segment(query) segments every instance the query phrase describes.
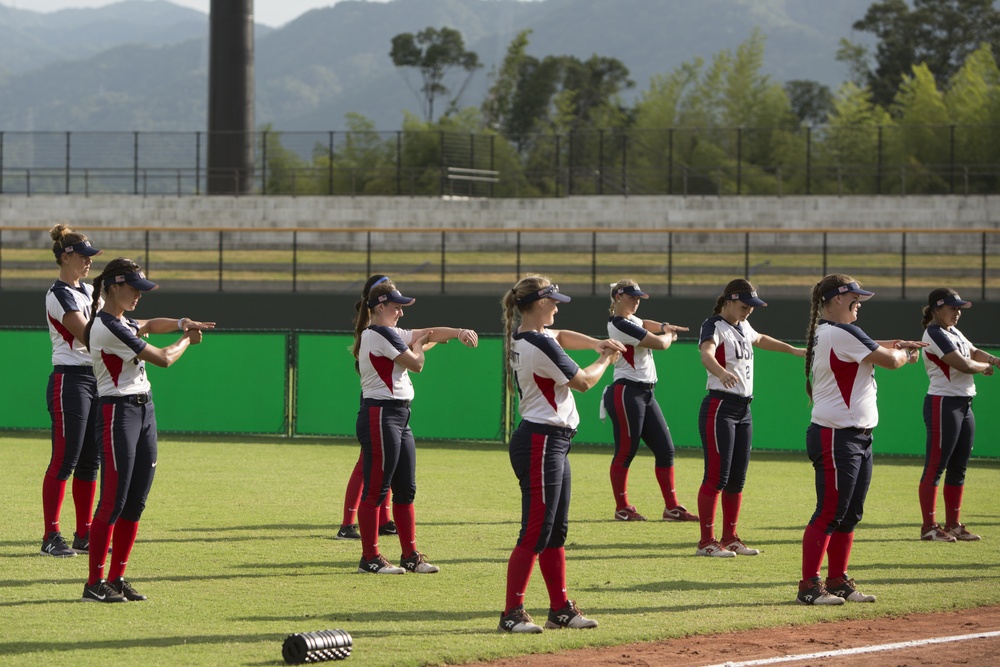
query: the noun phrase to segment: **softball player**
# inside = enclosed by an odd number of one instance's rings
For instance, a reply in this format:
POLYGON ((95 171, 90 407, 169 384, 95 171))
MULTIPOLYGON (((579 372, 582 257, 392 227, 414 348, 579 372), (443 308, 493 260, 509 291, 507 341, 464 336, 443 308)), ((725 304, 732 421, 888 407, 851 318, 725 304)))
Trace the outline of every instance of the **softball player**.
POLYGON ((754 556, 760 553, 758 549, 747 547, 736 533, 752 443, 752 418, 750 406, 753 399, 754 347, 804 357, 805 351, 754 330, 748 320, 755 307, 768 305, 757 296, 754 286, 748 280, 736 279, 727 284, 723 294, 717 298, 713 315, 702 324, 699 339, 700 359, 708 374, 707 386, 708 392, 700 407, 699 428, 704 454, 704 473, 698 496, 701 536, 696 552, 698 556, 717 557, 754 556), (723 525, 721 542, 716 539, 714 523, 721 494, 723 525))
POLYGON ((657 321, 640 319, 636 314, 640 300, 648 297, 633 279, 623 279, 611 287, 611 316, 607 325, 609 337, 622 343, 626 348, 615 363, 614 382, 604 390, 601 415, 610 414, 614 431, 615 452, 610 468, 610 480, 616 504, 614 519, 620 521, 646 521, 628 501, 627 486, 630 465, 638 450, 640 439, 646 442, 655 457, 654 471, 665 503, 662 519, 670 521, 698 521, 698 517, 677 502, 674 477, 674 447, 666 421, 654 395, 657 376, 652 350, 666 350, 677 338, 677 332, 689 329, 657 321))
POLYGON ((972 404, 976 391, 973 374, 992 375, 998 359, 976 348, 956 326, 964 308, 971 307, 972 303, 962 299, 954 289, 940 288, 930 292, 928 305, 924 307, 922 325, 925 329, 922 340, 928 344, 923 362, 929 378, 929 389, 924 401, 923 412, 927 434, 925 462, 918 490, 922 516, 921 540, 930 541, 976 541, 981 537, 970 532, 959 520, 967 466, 973 447, 975 424, 972 404), (946 523, 943 529, 935 520, 937 488, 945 471, 944 499, 946 508, 946 523))
POLYGON ((91 548, 89 552, 89 577, 83 590, 82 601, 109 603, 146 600, 123 578, 157 465, 157 429, 149 382, 145 373, 146 361, 165 368, 174 363, 188 347, 201 341, 203 329, 214 329, 214 322, 202 323, 185 318, 136 320, 124 314, 135 309, 143 292, 156 289, 157 285, 145 278, 139 266, 129 259, 119 258, 111 261, 94 281, 95 293, 103 296, 103 308, 98 312, 95 304, 90 322, 84 332, 84 341, 90 350, 99 392, 96 438, 103 454, 101 470, 101 493, 91 531, 91 548), (168 333, 179 329, 184 332, 176 342, 162 349, 148 344, 142 339, 149 333, 168 333), (106 580, 104 576, 105 563, 112 540, 111 567, 106 580))
POLYGON ((89 533, 99 465, 99 453, 93 434, 97 403, 97 387, 90 356, 82 340, 93 302, 93 289, 82 281, 89 273, 93 257, 103 252, 92 246, 86 236, 73 230, 68 224, 59 223, 50 230, 59 277, 48 290, 45 301, 48 328, 52 345, 53 371, 49 378, 46 395, 51 421, 52 454, 43 478, 42 493, 44 525, 41 555, 70 558, 88 550, 89 533), (72 492, 76 514, 76 526, 72 549, 68 546, 60 531, 60 517, 67 481, 73 473, 72 492))
POLYGON ((559 302, 569 302, 571 298, 560 293, 557 286, 542 276, 528 276, 519 281, 502 299, 505 357, 509 361, 508 390, 516 383, 522 420, 513 434, 509 446, 510 461, 521 488, 521 531, 508 563, 505 606, 500 616, 499 631, 515 633, 539 633, 543 630, 524 609, 524 596, 537 558, 548 591, 550 606, 545 629, 597 627, 597 621, 585 618, 566 592, 565 542, 568 529, 571 477, 568 455, 579 418, 571 390, 585 391, 596 385, 606 369, 624 350, 624 345, 614 340, 601 341, 572 331, 551 329, 559 302), (601 356, 587 368, 581 369, 563 350, 595 349, 601 356))
POLYGON ((479 337, 474 330, 443 327, 408 330, 397 327, 404 308, 416 300, 402 295, 387 276, 371 281, 367 299, 363 298, 356 307, 354 355, 358 362, 363 397, 357 420, 357 436, 361 445, 364 475, 362 499, 357 511, 363 551, 357 572, 374 574, 435 573, 440 569, 426 561, 425 555, 416 550, 414 500, 416 491, 414 438, 409 427, 410 403, 415 393, 408 372, 422 372, 425 348, 431 344, 456 339, 469 347, 477 347, 479 337), (378 512, 391 486, 393 493, 393 514, 402 551, 400 567, 392 566, 378 549, 378 512))
POLYGON ((847 572, 856 524, 861 520, 872 471, 872 431, 878 421, 874 367, 894 369, 919 360, 919 351, 926 343, 900 340, 876 342, 855 325, 860 304, 873 296, 848 275, 827 275, 813 287, 805 367, 807 392, 813 403, 811 421, 806 434, 806 448, 814 467, 817 502, 816 508, 805 530, 802 543, 802 578, 799 583, 798 603, 813 605, 838 605, 846 602, 874 602, 877 597, 861 593, 847 572), (828 557, 828 576, 825 582, 819 577, 824 557, 828 557))

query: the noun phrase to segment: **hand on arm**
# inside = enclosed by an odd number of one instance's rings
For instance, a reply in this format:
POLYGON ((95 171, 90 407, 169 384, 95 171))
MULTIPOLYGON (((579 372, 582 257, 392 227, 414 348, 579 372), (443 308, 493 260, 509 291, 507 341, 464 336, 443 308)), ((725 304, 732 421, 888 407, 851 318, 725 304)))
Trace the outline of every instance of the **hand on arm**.
POLYGON ((463 344, 471 348, 477 347, 478 343, 478 333, 471 329, 447 327, 437 327, 425 329, 417 329, 411 330, 415 339, 425 334, 429 334, 429 343, 445 343, 453 339, 457 339, 463 344))
POLYGON ((569 382, 569 387, 577 391, 584 392, 596 385, 609 365, 613 364, 618 358, 624 347, 620 342, 612 340, 603 340, 598 342, 595 348, 601 355, 597 360, 585 368, 581 368, 569 382))
POLYGON ((201 330, 214 329, 216 324, 213 322, 201 322, 186 318, 175 319, 173 318, 156 318, 148 320, 136 320, 140 325, 140 329, 137 335, 141 337, 151 333, 156 334, 170 333, 176 331, 187 331, 192 329, 201 330))

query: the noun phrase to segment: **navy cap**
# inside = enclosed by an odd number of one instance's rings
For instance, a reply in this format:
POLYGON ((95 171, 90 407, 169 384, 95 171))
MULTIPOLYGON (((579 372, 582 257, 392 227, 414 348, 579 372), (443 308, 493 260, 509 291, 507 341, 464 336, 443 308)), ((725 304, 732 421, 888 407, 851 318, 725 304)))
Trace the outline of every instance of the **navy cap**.
POLYGON ((113 276, 113 283, 125 283, 141 291, 150 291, 158 288, 158 285, 147 279, 141 271, 131 272, 132 273, 121 274, 113 276))
POLYGON ((571 297, 560 293, 558 285, 554 284, 550 285, 516 299, 517 303, 523 306, 543 298, 550 298, 560 302, 571 302, 571 297))
POLYGON ((754 307, 761 306, 767 306, 766 302, 759 298, 756 291, 742 291, 729 293, 725 297, 726 300, 735 301, 737 300, 754 307))
POLYGON ((952 306, 960 308, 967 308, 972 306, 972 302, 963 300, 956 292, 952 291, 941 298, 934 300, 930 300, 929 304, 932 309, 944 306, 952 306))
POLYGON ((402 295, 398 290, 392 290, 392 291, 369 299, 368 304, 369 309, 374 309, 378 304, 387 302, 396 303, 406 306, 413 304, 416 299, 402 295))
POLYGON ((874 296, 874 292, 863 290, 855 280, 851 282, 837 287, 829 291, 823 295, 822 300, 827 301, 841 294, 850 293, 858 295, 861 301, 865 301, 874 296))
POLYGON ((54 253, 57 258, 64 254, 77 254, 85 256, 95 256, 101 254, 103 250, 93 247, 90 242, 85 240, 63 247, 64 248, 54 250, 54 253))
POLYGON ((622 294, 642 298, 649 298, 648 294, 640 290, 638 285, 627 285, 614 289, 612 292, 612 297, 622 294))

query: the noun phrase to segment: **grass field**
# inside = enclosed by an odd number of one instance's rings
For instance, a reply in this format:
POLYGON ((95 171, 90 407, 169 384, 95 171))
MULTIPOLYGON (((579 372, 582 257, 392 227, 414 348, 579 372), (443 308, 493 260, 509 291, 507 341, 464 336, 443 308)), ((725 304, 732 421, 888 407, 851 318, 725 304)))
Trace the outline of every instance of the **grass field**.
MULTIPOLYGON (((519 528, 519 493, 502 445, 418 441, 418 545, 442 571, 437 575, 373 576, 355 574, 360 545, 332 539, 340 520, 344 487, 357 456, 357 444, 343 440, 255 440, 162 438, 156 479, 126 576, 150 601, 120 605, 83 604, 79 600, 87 570, 86 557, 59 559, 38 556, 42 528, 40 487, 50 448, 46 434, 5 434, 0 439, 4 517, 0 542, 0 663, 7 665, 282 665, 281 644, 287 634, 333 628, 345 630, 355 638, 349 665, 449 664, 578 647, 613 645, 703 633, 1000 604, 1000 460, 973 460, 967 480, 963 520, 984 537, 982 543, 920 543, 916 486, 921 460, 877 455, 874 480, 853 552, 851 573, 865 592, 878 595, 878 603, 830 608, 803 607, 793 603, 799 572, 801 535, 814 503, 812 469, 804 454, 755 452, 747 482, 740 535, 763 552, 758 558, 696 559, 697 524, 613 523, 607 447, 577 447, 571 454, 574 488, 567 556, 569 593, 602 626, 592 631, 550 631, 538 636, 507 636, 495 632, 503 600, 506 561, 519 528)), ((630 499, 650 517, 658 516, 662 505, 645 449, 631 466, 630 499)), ((700 449, 678 451, 677 484, 680 500, 693 509, 702 468, 700 449)), ((548 598, 537 567, 525 603, 531 613, 543 619, 548 598)), ((61 520, 64 535, 73 532, 74 513, 68 493, 61 520)), ((382 551, 394 561, 400 555, 396 538, 381 538, 382 551)))

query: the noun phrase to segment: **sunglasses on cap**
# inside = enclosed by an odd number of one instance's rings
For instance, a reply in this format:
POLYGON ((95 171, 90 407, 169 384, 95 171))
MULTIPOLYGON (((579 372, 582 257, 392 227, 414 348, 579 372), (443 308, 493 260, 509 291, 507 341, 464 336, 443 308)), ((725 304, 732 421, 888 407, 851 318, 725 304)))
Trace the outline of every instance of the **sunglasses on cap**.
POLYGON ((538 300, 545 298, 549 298, 561 302, 567 302, 571 301, 571 297, 560 293, 558 285, 551 284, 545 287, 521 297, 516 298, 516 302, 520 305, 526 305, 538 300))

